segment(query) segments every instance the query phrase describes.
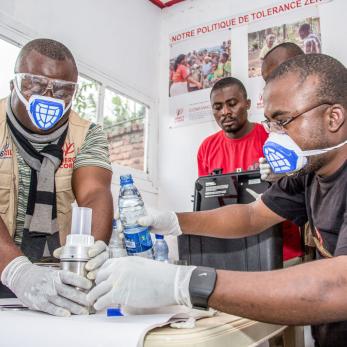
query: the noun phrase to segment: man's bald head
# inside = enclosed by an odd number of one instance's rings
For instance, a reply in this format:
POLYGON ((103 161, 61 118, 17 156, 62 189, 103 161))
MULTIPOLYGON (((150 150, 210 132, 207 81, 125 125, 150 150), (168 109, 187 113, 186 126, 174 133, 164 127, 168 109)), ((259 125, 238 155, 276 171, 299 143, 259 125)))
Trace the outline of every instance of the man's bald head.
POLYGON ((266 82, 268 78, 275 69, 284 62, 299 55, 303 55, 304 53, 302 49, 297 45, 293 43, 289 42, 285 42, 278 45, 269 51, 264 57, 261 69, 262 77, 266 82))
POLYGON ((40 39, 35 39, 27 43, 20 51, 16 61, 15 68, 15 72, 20 72, 22 65, 26 63, 29 55, 34 51, 46 57, 55 61, 66 61, 70 62, 73 71, 76 78, 77 78, 78 74, 77 66, 74 58, 70 50, 66 46, 59 42, 51 39, 46 39, 42 38, 40 39))

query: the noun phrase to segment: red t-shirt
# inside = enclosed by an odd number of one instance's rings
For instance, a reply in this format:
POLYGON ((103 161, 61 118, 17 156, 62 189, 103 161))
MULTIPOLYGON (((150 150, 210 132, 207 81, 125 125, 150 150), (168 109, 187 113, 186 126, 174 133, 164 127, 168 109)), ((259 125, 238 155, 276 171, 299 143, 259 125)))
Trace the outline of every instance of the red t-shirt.
POLYGON ((185 82, 187 79, 188 75, 188 71, 187 67, 181 64, 177 67, 176 71, 173 72, 172 76, 172 80, 174 83, 179 82, 185 82))
POLYGON ((260 124, 254 123, 253 129, 243 137, 239 139, 229 139, 222 130, 206 138, 200 146, 197 157, 198 165, 198 172, 199 176, 205 176, 210 174, 214 169, 221 168, 223 169, 223 173, 228 173, 236 171, 238 169, 245 171, 252 169, 257 169, 259 166, 258 161, 260 157, 263 157, 263 153, 262 148, 268 136, 268 134, 260 124))
MULTIPOLYGON (((208 175, 215 169, 222 168, 224 173, 229 173, 241 169, 245 171, 259 168, 258 159, 263 156, 262 148, 268 136, 262 125, 255 123, 253 128, 250 133, 239 139, 229 139, 222 130, 206 138, 199 147, 197 158, 198 162, 198 168, 199 176, 204 176, 208 175)), ((285 221, 282 225, 283 235, 283 259, 286 260, 302 255, 300 233, 298 227, 289 221, 285 221)))

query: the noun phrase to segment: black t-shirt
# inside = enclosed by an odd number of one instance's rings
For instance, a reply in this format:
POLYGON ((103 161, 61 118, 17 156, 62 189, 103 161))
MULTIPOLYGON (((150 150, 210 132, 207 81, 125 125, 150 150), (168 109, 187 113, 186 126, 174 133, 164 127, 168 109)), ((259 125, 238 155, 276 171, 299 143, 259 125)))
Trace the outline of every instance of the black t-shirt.
MULTIPOLYGON (((347 160, 342 167, 332 175, 328 177, 320 177, 314 174, 309 174, 300 176, 296 175, 282 178, 268 189, 262 196, 262 201, 273 211, 284 218, 288 219, 299 225, 303 225, 305 222, 309 221, 311 228, 315 227, 319 233, 322 239, 324 247, 334 256, 347 255, 347 160)), ((347 346, 347 321, 329 324, 325 324, 312 327, 313 334, 320 347, 343 347, 347 346)), ((317 257, 320 258, 320 256, 317 251, 317 257)))

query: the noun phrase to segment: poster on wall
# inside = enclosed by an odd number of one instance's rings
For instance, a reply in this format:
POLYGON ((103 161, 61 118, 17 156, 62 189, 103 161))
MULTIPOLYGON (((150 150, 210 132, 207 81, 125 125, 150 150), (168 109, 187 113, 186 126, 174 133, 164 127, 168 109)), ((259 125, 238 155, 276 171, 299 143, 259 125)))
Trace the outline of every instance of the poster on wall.
POLYGON ((261 76, 261 67, 262 61, 267 52, 277 45, 283 42, 293 42, 299 45, 306 54, 322 52, 322 46, 319 11, 319 5, 333 0, 282 0, 261 8, 255 9, 245 13, 236 14, 227 18, 171 34, 170 36, 169 87, 168 93, 169 101, 170 127, 184 126, 214 119, 213 118, 209 98, 211 88, 215 82, 221 78, 234 75, 240 77, 247 88, 252 104, 249 114, 252 121, 260 121, 264 119, 263 112, 263 89, 265 84, 261 76), (248 26, 247 30, 241 30, 237 40, 232 41, 232 30, 235 35, 239 26, 248 26))
POLYGON ((183 126, 205 121, 209 121, 213 118, 209 98, 210 91, 213 84, 218 80, 224 77, 231 76, 231 46, 230 21, 226 19, 203 25, 188 30, 182 33, 178 33, 170 35, 169 90, 168 89, 170 114, 171 120, 170 127, 183 126))
POLYGON ((253 23, 248 26, 248 87, 249 95, 252 101, 251 113, 253 120, 262 120, 264 111, 263 106, 263 89, 265 84, 261 76, 261 67, 263 59, 271 49, 284 42, 291 42, 296 44, 301 47, 305 54, 318 53, 322 53, 322 43, 318 7, 310 7, 288 13, 284 16, 277 16, 273 18, 253 23))

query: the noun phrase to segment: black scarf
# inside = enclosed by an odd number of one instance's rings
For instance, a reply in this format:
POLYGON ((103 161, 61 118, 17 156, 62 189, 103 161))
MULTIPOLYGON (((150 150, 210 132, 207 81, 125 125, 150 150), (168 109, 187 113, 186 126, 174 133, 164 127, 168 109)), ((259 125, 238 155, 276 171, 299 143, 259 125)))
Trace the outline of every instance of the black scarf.
POLYGON ((7 103, 7 124, 12 138, 17 148, 19 153, 31 169, 30 187, 24 224, 22 244, 21 248, 24 254, 34 260, 39 260, 42 258, 46 242, 51 253, 56 248, 60 246, 57 218, 56 191, 55 186, 55 173, 59 166, 63 158, 63 152, 62 147, 65 141, 68 129, 68 122, 50 134, 40 135, 28 132, 17 120, 14 115, 11 108, 9 99, 7 103), (36 143, 48 143, 39 153, 29 141, 36 143))

